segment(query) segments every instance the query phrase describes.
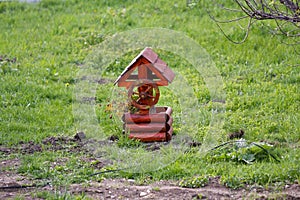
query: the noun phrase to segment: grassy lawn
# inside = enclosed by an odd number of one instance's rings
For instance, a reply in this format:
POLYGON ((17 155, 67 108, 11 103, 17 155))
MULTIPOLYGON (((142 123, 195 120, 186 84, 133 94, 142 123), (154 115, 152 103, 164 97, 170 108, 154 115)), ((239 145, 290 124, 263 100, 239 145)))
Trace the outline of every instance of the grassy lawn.
MULTIPOLYGON (((22 160, 18 172, 35 180, 47 180, 56 186, 67 185, 73 183, 85 183, 90 180, 100 181, 104 178, 110 177, 115 178, 120 177, 131 178, 143 183, 165 179, 180 181, 179 185, 187 187, 201 187, 211 177, 219 177, 222 184, 232 188, 237 188, 245 185, 280 186, 300 180, 300 124, 299 120, 300 92, 300 78, 299 55, 295 52, 293 47, 283 44, 280 37, 272 36, 261 23, 256 23, 251 29, 250 35, 245 43, 237 45, 227 40, 211 20, 202 6, 188 7, 184 1, 175 3, 171 1, 83 1, 75 0, 65 1, 51 0, 31 4, 12 2, 0 2, 0 147, 17 148, 30 142, 41 145, 43 150, 30 153, 15 152, 10 154, 0 152, 0 160, 15 158, 22 160), (209 54, 222 78, 226 99, 224 118, 224 125, 218 128, 221 140, 217 139, 216 144, 228 141, 228 134, 242 129, 245 133, 243 144, 254 142, 264 148, 251 145, 242 148, 235 143, 230 143, 203 155, 198 147, 192 147, 173 157, 158 170, 138 173, 126 170, 89 177, 100 170, 118 169, 124 166, 120 162, 129 154, 110 155, 105 157, 107 164, 101 169, 94 166, 101 160, 101 152, 70 151, 76 144, 67 142, 62 150, 50 150, 43 141, 51 136, 60 137, 72 137, 78 131, 77 120, 72 109, 79 105, 74 98, 79 71, 87 63, 87 57, 115 34, 120 32, 148 27, 159 27, 177 31, 191 38, 209 54)), ((161 88, 161 97, 159 104, 173 107, 175 138, 193 133, 194 141, 202 143, 209 130, 214 104, 202 77, 191 65, 187 59, 161 49, 155 49, 161 58, 175 71, 183 77, 192 89, 202 115, 191 119, 183 131, 182 110, 179 100, 180 95, 168 88, 161 88)), ((145 145, 122 136, 121 126, 117 119, 118 109, 110 109, 112 96, 116 101, 120 89, 112 85, 114 81, 140 50, 129 50, 124 56, 117 58, 100 74, 95 94, 96 99, 94 107, 99 126, 104 133, 104 139, 116 134, 120 139, 114 144, 118 151, 133 152, 133 156, 150 155, 145 145)), ((229 27, 227 30, 232 37, 239 38, 243 33, 229 27)), ((142 158, 144 162, 152 158, 142 158)))

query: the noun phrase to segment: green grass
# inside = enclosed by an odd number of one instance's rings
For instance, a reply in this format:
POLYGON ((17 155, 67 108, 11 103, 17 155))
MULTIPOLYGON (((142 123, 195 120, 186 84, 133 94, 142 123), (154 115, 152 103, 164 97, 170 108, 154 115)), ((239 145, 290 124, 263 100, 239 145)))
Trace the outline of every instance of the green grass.
MULTIPOLYGON (((223 134, 242 129, 246 131, 245 139, 251 141, 263 141, 275 144, 274 148, 281 157, 281 163, 268 160, 256 161, 250 165, 239 162, 224 160, 215 160, 211 157, 203 157, 196 149, 189 151, 167 166, 154 172, 144 173, 123 172, 101 175, 90 179, 99 180, 103 177, 122 177, 133 178, 144 182, 163 179, 188 180, 181 185, 201 185, 209 177, 220 176, 222 184, 235 188, 247 184, 257 184, 266 186, 274 184, 282 184, 299 180, 299 143, 300 139, 299 106, 300 101, 299 92, 300 76, 299 57, 291 46, 280 43, 281 38, 272 36, 260 23, 255 24, 247 41, 240 45, 235 45, 226 40, 217 27, 209 18, 204 9, 199 4, 192 8, 186 6, 185 2, 161 1, 110 1, 92 2, 69 0, 71 1, 45 1, 35 4, 29 4, 13 2, 0 2, 0 54, 4 60, 0 62, 0 144, 4 146, 16 146, 20 141, 40 143, 46 137, 59 135, 70 136, 75 134, 76 130, 72 108, 74 101, 72 97, 76 82, 76 74, 88 55, 101 43, 117 32, 144 27, 161 27, 180 31, 199 43, 210 55, 222 76, 226 93, 226 108, 225 125, 218 130, 223 134)), ((18 171, 35 179, 51 180, 56 185, 66 185, 76 182, 84 182, 89 179, 85 175, 98 171, 85 162, 75 162, 82 154, 46 151, 32 155, 17 155, 23 161, 18 171), (53 163, 63 157, 68 159, 61 167, 53 167, 53 163)), ((162 50, 156 50, 159 55, 173 69, 181 73, 192 88, 202 109, 200 121, 194 121, 191 130, 197 132, 196 139, 201 141, 209 129, 211 105, 211 98, 200 74, 191 68, 188 60, 162 50)), ((139 52, 131 51, 108 67, 101 77, 110 81, 97 87, 96 113, 101 127, 107 136, 121 134, 121 125, 111 118, 114 113, 105 107, 111 103, 112 83, 135 56, 139 52)), ((175 134, 179 133, 181 128, 180 120, 182 110, 177 99, 169 88, 163 88, 159 104, 171 106, 173 110, 175 134)), ((120 148, 139 149, 145 151, 140 144, 122 138, 119 142, 120 148)), ((112 166, 112 168, 118 168, 117 164, 112 166)), ((6 159, 3 154, 0 159, 6 159)))

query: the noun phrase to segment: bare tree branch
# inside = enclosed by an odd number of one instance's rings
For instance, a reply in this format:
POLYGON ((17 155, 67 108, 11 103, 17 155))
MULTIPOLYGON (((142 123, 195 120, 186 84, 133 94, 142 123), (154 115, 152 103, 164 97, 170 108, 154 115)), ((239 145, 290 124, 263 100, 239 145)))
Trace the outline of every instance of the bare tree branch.
MULTIPOLYGON (((300 11, 299 0, 212 0, 207 3, 211 8, 214 12, 216 7, 211 6, 217 6, 225 12, 237 13, 239 11, 245 14, 243 16, 239 15, 233 19, 229 19, 223 20, 218 19, 207 9, 210 17, 216 22, 219 23, 230 23, 249 18, 253 20, 263 21, 270 20, 275 21, 274 29, 276 33, 292 38, 300 38, 300 11)), ((248 26, 247 30, 251 29, 248 26)), ((250 25, 254 23, 251 21, 250 25)), ((295 42, 298 43, 299 39, 295 42)), ((223 29, 221 33, 224 33, 223 29)), ((218 27, 221 28, 219 24, 218 27)))
POLYGON ((287 0, 280 0, 280 3, 284 4, 287 8, 288 8, 294 13, 295 13, 299 10, 299 6, 295 3, 293 1, 287 0))
POLYGON ((288 0, 279 0, 265 1, 259 0, 261 1, 253 0, 243 0, 245 1, 234 0, 234 2, 238 4, 243 12, 244 12, 250 17, 259 20, 275 19, 284 21, 288 21, 292 23, 296 23, 300 22, 300 10, 298 5, 298 1, 292 2, 294 1, 288 0))

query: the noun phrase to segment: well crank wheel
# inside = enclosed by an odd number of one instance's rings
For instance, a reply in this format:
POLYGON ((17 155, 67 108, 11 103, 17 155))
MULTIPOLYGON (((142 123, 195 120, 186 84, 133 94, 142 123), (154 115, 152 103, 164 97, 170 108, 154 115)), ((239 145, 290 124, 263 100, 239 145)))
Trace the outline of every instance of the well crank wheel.
POLYGON ((159 99, 160 93, 157 84, 152 81, 146 79, 142 79, 137 81, 133 84, 131 86, 129 89, 128 94, 129 100, 133 106, 139 109, 144 110, 149 109, 149 108, 157 103, 159 99))

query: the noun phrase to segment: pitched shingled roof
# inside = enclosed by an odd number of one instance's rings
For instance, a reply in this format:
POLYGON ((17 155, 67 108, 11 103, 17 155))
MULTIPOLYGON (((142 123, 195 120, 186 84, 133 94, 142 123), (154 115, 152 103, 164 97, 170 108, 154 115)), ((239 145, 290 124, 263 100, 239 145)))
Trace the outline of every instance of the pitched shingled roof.
POLYGON ((169 68, 165 62, 161 60, 158 56, 151 48, 147 47, 138 55, 132 61, 125 69, 114 83, 114 84, 118 83, 118 82, 122 76, 132 69, 132 66, 142 57, 143 57, 149 61, 153 66, 154 68, 158 70, 161 75, 170 83, 172 82, 175 76, 174 72, 169 68))

